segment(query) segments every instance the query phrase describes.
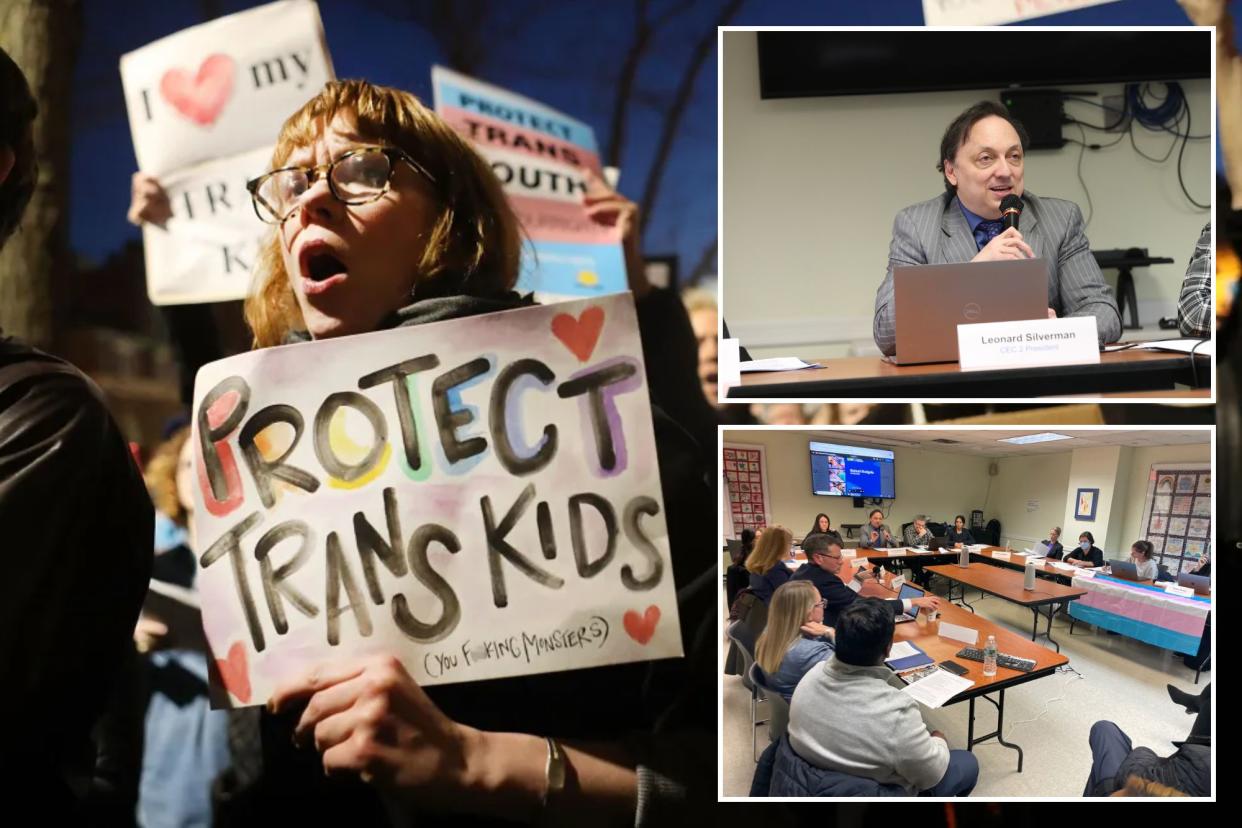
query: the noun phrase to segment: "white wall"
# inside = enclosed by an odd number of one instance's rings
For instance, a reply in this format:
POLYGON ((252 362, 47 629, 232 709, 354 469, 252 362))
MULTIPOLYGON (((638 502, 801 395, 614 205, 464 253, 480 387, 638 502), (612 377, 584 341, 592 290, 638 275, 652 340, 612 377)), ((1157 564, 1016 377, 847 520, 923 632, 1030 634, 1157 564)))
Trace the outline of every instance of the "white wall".
POLYGON ((985 520, 995 518, 1001 521, 1002 539, 1009 538, 1015 547, 1047 539, 1050 528, 1063 525, 1066 492, 1070 478, 1071 452, 1000 458, 997 462, 999 474, 993 479, 993 487, 985 513, 985 520))
MULTIPOLYGON (((894 447, 896 499, 884 502, 882 507, 888 516, 885 522, 896 532, 917 513, 926 513, 934 520, 950 520, 957 514, 969 515, 971 509, 981 508, 987 487, 989 461, 985 458, 900 447, 894 447)), ((855 509, 851 498, 812 495, 809 450, 810 434, 799 431, 724 431, 725 444, 748 444, 765 446, 769 495, 773 523, 784 525, 798 538, 806 534, 817 512, 828 514, 835 530, 843 523, 864 524, 873 506, 855 509)))
POLYGON ((1118 446, 1101 446, 1072 451, 1070 475, 1065 496, 1062 523, 1064 531, 1062 544, 1074 545, 1083 531, 1090 532, 1095 541, 1096 546, 1105 552, 1107 558, 1116 552, 1116 545, 1108 535, 1108 527, 1113 509, 1117 485, 1117 470, 1124 447, 1118 446), (1076 519, 1077 493, 1078 488, 1099 488, 1095 518, 1090 521, 1076 519))
MULTIPOLYGON (((901 208, 944 192, 936 157, 944 129, 957 114, 980 99, 997 99, 997 90, 760 100, 755 32, 725 32, 723 41, 722 96, 723 303, 730 329, 759 357, 791 352, 828 357, 875 352, 870 334, 875 292, 885 273, 893 218, 901 208)), ((1147 325, 1173 313, 1184 270, 1209 214, 1187 203, 1178 184, 1175 149, 1168 163, 1156 164, 1138 157, 1127 139, 1111 148, 1088 152, 1081 165, 1095 208, 1087 233, 1093 249, 1147 247, 1152 255, 1172 257, 1176 263, 1134 270, 1141 318, 1147 325)), ((1078 146, 1029 153, 1025 183, 1034 193, 1073 200, 1087 213, 1086 199, 1077 177, 1078 146)), ((1186 148, 1182 170, 1190 193, 1201 203, 1210 203, 1214 182, 1211 141, 1190 141, 1186 148)), ((1192 113, 1193 134, 1205 134, 1211 127, 1210 83, 1206 80, 1182 81, 1192 113)), ((1149 156, 1162 157, 1171 136, 1136 129, 1136 141, 1149 156)), ((1090 123, 1103 123, 1103 111, 1084 103, 1066 102, 1067 114, 1090 123)), ((1099 84, 1088 87, 1062 87, 1117 94, 1120 84, 1099 84)), ((1106 143, 1116 136, 1087 130, 1088 142, 1106 143)), ((1064 137, 1080 139, 1077 126, 1065 125, 1064 137)), ((1105 271, 1106 279, 1115 286, 1116 271, 1105 271)))

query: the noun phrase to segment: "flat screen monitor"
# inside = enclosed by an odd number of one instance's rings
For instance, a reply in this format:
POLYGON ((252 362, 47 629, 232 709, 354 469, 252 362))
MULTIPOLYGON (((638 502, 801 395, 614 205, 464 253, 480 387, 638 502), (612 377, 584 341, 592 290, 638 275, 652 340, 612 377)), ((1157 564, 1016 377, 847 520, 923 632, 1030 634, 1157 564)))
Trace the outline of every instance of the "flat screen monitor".
POLYGON ((813 494, 817 495, 868 498, 893 499, 895 495, 894 453, 890 450, 834 444, 812 441, 809 443, 813 494))

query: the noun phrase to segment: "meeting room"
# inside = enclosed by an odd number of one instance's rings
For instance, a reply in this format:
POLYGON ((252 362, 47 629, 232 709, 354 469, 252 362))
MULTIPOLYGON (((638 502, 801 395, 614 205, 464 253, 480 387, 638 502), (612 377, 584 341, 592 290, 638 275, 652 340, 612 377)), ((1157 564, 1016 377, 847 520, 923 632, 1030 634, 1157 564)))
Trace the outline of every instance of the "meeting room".
POLYGON ((994 399, 1096 395, 1206 399, 1211 396, 1211 294, 1205 279, 1212 250, 1212 207, 1216 183, 1211 30, 1014 30, 732 30, 722 33, 721 84, 722 315, 744 355, 740 373, 722 372, 730 399, 823 398, 994 399))
POLYGON ((1180 427, 1039 429, 990 427, 799 429, 723 428, 721 467, 722 598, 721 605, 722 797, 971 797, 975 798, 1212 797, 1212 666, 1213 440, 1211 428, 1180 427))

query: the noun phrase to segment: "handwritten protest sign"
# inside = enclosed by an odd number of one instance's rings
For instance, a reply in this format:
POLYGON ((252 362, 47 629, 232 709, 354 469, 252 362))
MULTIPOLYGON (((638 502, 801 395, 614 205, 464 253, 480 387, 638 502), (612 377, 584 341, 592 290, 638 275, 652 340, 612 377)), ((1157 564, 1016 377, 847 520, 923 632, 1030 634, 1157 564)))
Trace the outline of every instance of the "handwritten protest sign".
POLYGON ((276 684, 322 661, 378 652, 393 653, 422 684, 449 683, 678 656, 682 653, 663 502, 635 312, 629 293, 263 350, 208 364, 198 374, 194 399, 196 542, 204 630, 211 649, 217 705, 263 704, 276 684))
POLYGON ((492 166, 531 242, 524 251, 519 289, 537 291, 544 296, 594 296, 625 290, 627 280, 618 230, 598 225, 589 219, 582 205, 587 169, 603 179, 596 140, 590 126, 528 98, 437 66, 431 71, 436 112, 471 142, 492 166))
POLYGON ((162 226, 144 226, 144 242, 150 300, 156 305, 230 300, 244 297, 250 282, 251 270, 267 227, 257 218, 245 187, 246 181, 264 172, 270 162, 271 148, 263 148, 218 161, 210 162, 170 174, 160 181, 169 198, 173 216, 162 226))
POLYGON ((1066 12, 1116 1, 1112 0, 923 0, 925 26, 982 26, 1003 24, 1066 12))
POLYGON ((157 177, 169 193, 175 219, 164 228, 144 227, 148 289, 153 304, 170 304, 236 299, 245 296, 253 254, 268 228, 253 215, 244 181, 265 171, 282 122, 334 76, 316 4, 307 0, 283 0, 183 30, 122 56, 120 68, 138 168, 157 177))

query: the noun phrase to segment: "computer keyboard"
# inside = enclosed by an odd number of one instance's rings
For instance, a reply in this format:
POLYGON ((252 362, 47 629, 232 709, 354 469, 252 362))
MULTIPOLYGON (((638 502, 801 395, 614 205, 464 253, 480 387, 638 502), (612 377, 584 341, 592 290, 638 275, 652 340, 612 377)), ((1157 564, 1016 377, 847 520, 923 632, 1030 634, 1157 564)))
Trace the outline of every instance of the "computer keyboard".
MULTIPOLYGON (((1035 660, 1017 657, 1001 653, 997 653, 997 665, 1023 672, 1030 672, 1036 664, 1035 660)), ((955 654, 958 657, 979 662, 984 662, 984 655, 983 650, 975 648, 964 648, 955 654)))

